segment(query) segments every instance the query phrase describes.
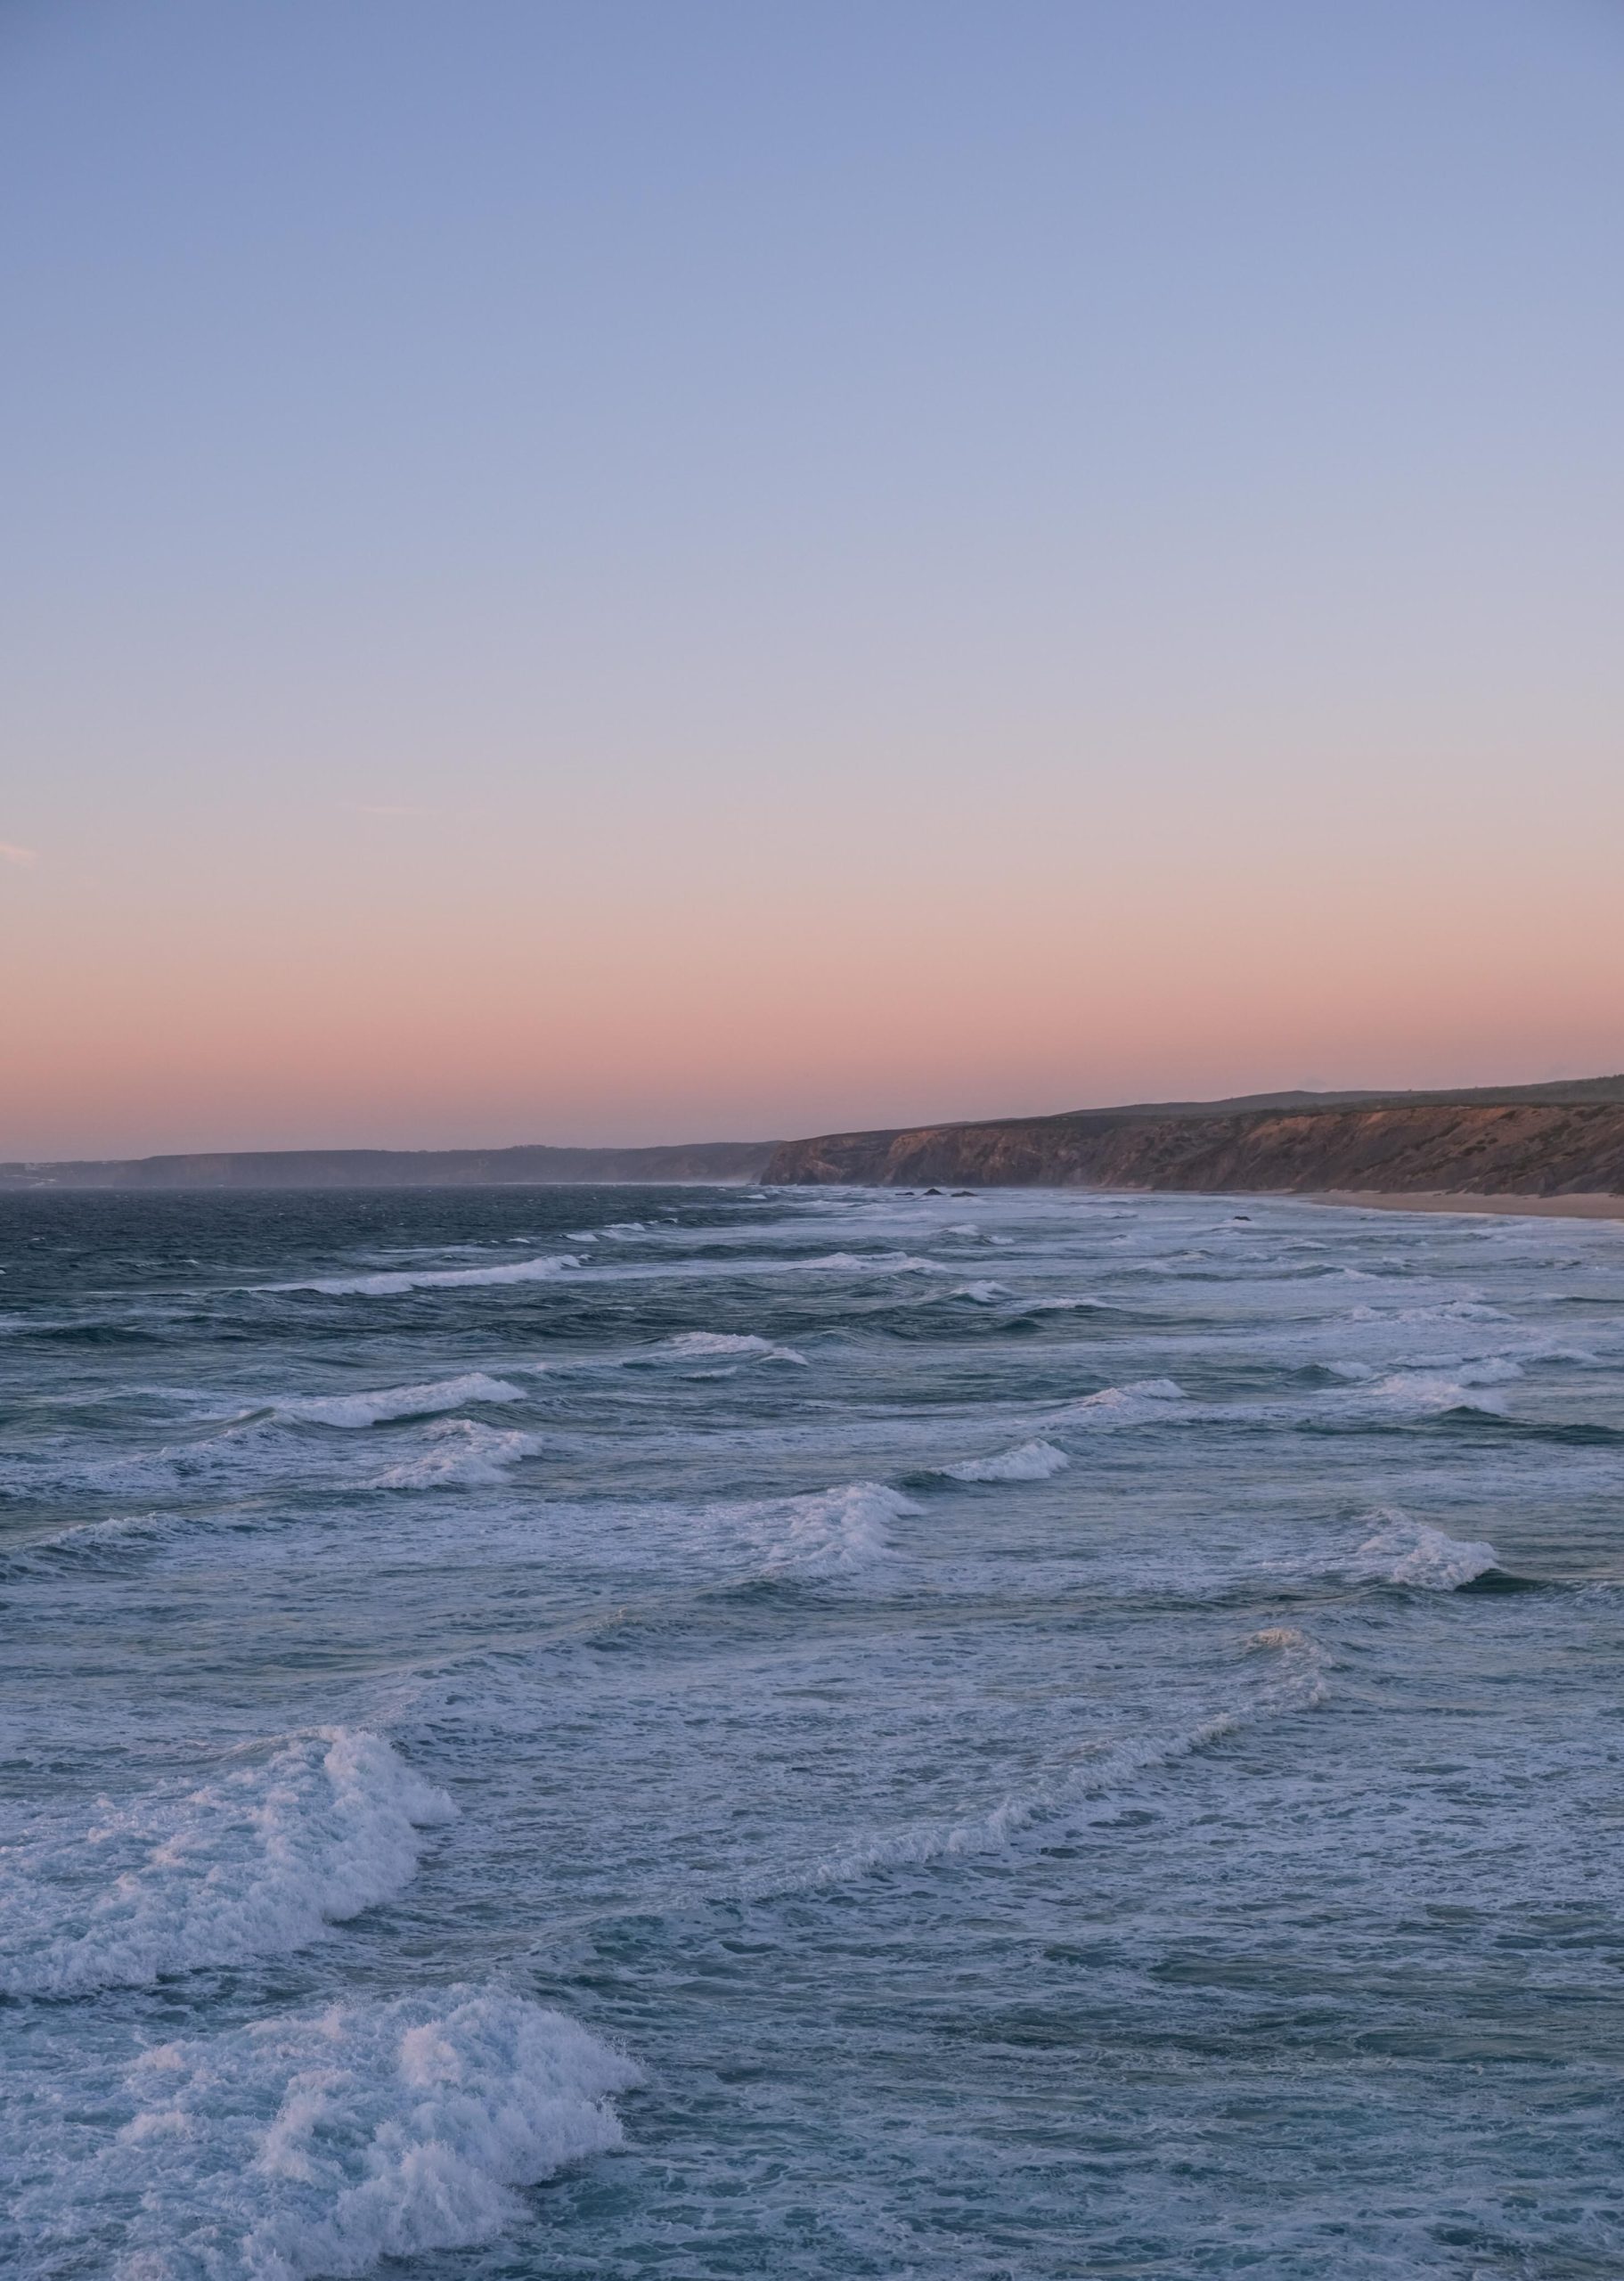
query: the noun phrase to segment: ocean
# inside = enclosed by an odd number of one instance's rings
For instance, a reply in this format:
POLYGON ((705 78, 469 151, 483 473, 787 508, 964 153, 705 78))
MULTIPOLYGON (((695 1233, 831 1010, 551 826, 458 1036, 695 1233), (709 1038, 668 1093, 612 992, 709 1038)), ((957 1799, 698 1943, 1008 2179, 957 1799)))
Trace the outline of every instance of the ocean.
POLYGON ((0 1199, 0 1586, 4 1843, 0 1853, 0 2270, 19 2281, 632 2280, 1265 2277, 1265 2281, 1559 2281, 1624 2273, 1620 2123, 1624 1682, 1624 1227, 1342 1210, 1281 1200, 1029 1191, 963 1195, 623 1188, 156 1197, 39 1192, 0 1199))

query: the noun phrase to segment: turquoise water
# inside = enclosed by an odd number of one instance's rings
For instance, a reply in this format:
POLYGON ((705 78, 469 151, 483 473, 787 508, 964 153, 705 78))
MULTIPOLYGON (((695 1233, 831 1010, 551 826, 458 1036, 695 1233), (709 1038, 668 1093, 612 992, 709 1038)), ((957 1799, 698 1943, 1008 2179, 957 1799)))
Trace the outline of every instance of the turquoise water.
POLYGON ((1029 1192, 967 1197, 583 1190, 228 1198, 35 1195, 0 1201, 0 1622, 4 1628, 0 2269, 30 2281, 665 2277, 1479 2277, 1617 2276, 1624 2268, 1620 2144, 1624 1230, 1608 1225, 1362 1214, 1279 1202, 1029 1192))

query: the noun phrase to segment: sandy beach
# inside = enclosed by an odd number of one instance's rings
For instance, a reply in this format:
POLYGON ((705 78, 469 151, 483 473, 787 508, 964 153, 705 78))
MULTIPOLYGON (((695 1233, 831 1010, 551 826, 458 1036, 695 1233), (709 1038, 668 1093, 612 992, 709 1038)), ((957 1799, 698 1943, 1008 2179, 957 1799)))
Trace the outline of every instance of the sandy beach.
POLYGON ((1478 1194, 1431 1191, 1403 1193, 1372 1191, 1326 1191, 1305 1195, 1302 1200, 1326 1205, 1415 1212, 1624 1220, 1624 1196, 1603 1192, 1586 1192, 1545 1197, 1509 1194, 1478 1194))

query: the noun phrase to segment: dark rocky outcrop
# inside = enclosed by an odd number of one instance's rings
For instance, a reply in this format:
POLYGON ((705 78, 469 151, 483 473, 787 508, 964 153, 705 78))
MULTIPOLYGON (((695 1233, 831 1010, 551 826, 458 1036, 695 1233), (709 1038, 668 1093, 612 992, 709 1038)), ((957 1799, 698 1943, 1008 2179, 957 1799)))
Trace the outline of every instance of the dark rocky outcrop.
POLYGON ((1056 1185, 1196 1191, 1343 1191, 1553 1196, 1586 1192, 1624 1193, 1624 1081, 1611 1080, 1617 1096, 1573 1100, 1436 1098, 1344 1106, 1246 1108, 1189 1105, 825 1136, 781 1146, 763 1176, 774 1184, 926 1185, 1056 1185))

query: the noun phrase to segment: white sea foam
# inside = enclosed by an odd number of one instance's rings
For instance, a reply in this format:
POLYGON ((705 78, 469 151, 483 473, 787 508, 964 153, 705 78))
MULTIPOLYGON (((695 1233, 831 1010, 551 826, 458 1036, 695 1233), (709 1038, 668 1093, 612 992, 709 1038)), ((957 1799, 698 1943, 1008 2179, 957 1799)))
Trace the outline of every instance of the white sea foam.
POLYGON ((1506 1311, 1483 1302, 1480 1297, 1455 1299, 1448 1302, 1393 1308, 1375 1308, 1363 1303, 1348 1311, 1346 1320, 1354 1321, 1393 1323, 1408 1325, 1506 1320, 1506 1311))
POLYGON ((950 1296, 979 1305, 992 1305, 1012 1296, 1006 1288, 994 1281, 982 1280, 958 1287, 950 1296))
POLYGON ((938 1468, 944 1476, 967 1483, 1024 1483, 1046 1479, 1069 1466, 1071 1461, 1065 1452, 1043 1440, 1033 1440, 988 1457, 968 1459, 938 1468))
POLYGON ((1267 1679, 1250 1687, 1234 1704, 1171 1734, 1150 1732, 1105 1745, 1083 1746, 1072 1761, 983 1811, 963 1819, 920 1824, 858 1844, 822 1860, 804 1882, 814 1888, 885 1869, 919 1866, 1004 1852, 1024 1832, 1057 1823, 1073 1827, 1107 1819, 1117 1811, 1120 1796, 1140 1778, 1166 1770, 1205 1751, 1260 1720, 1318 1707, 1325 1698, 1322 1656, 1317 1643, 1302 1632, 1281 1631, 1258 1636, 1247 1645, 1273 1650, 1267 1679))
POLYGON ((494 1428, 476 1420, 441 1418, 424 1429, 425 1448, 386 1468, 373 1485, 380 1489, 413 1490, 500 1484, 507 1468, 542 1446, 535 1436, 519 1431, 494 1428))
MULTIPOLYGON (((1120 1744, 1095 1754, 1050 1785, 1007 1796, 984 1813, 959 1822, 914 1829, 860 1850, 856 1858, 865 1868, 921 1863, 1000 1849, 1023 1830, 1069 1811, 1074 1816, 1087 1819, 1089 1808, 1109 1799, 1135 1777, 1170 1766, 1225 1738, 1243 1722, 1238 1713, 1222 1711, 1179 1734, 1165 1737, 1147 1737, 1120 1744)), ((853 1856, 828 1866, 835 1876, 849 1875, 853 1856)))
POLYGON ((919 1507, 890 1487, 872 1481, 861 1481, 798 1496, 707 1508, 704 1520, 713 1537, 731 1538, 748 1550, 752 1566, 763 1576, 776 1580, 823 1580, 853 1576, 887 1559, 893 1549, 887 1526, 894 1519, 918 1512, 919 1507))
POLYGON ((1489 1358, 1441 1370, 1398 1369, 1378 1378, 1373 1369, 1357 1362, 1328 1361, 1323 1367, 1342 1385, 1310 1396, 1193 1402, 1171 1378, 1133 1381, 1107 1388, 1047 1413, 1049 1425, 1071 1430, 1168 1424, 1292 1427, 1329 1418, 1438 1416, 1454 1410, 1473 1410, 1498 1416, 1504 1408, 1497 1389, 1522 1376, 1521 1366, 1506 1358, 1489 1358))
POLYGON ((1382 1525, 1359 1546, 1345 1570, 1359 1579, 1423 1590, 1451 1591, 1500 1566, 1497 1549, 1488 1542, 1457 1540, 1440 1530, 1395 1512, 1370 1516, 1382 1525))
POLYGON ((1368 1389, 1370 1396, 1383 1403, 1425 1412, 1473 1408, 1497 1415, 1504 1405, 1489 1389, 1513 1382, 1523 1376, 1521 1366, 1505 1358, 1489 1358, 1481 1361, 1460 1364, 1444 1371, 1400 1370, 1376 1380, 1368 1389))
POLYGON ((453 1986, 428 1995, 344 2002, 151 2048, 110 2085, 105 2105, 120 2127, 88 2155, 70 2138, 31 2192, 23 2220, 84 2252, 73 2268, 132 2281, 315 2281, 315 2277, 363 2277, 383 2263, 484 2244, 532 2214, 516 2190, 621 2146, 624 2135, 611 2100, 641 2080, 637 2065, 572 2020, 502 1989, 453 1986))
POLYGON ((292 1738, 184 1795, 150 1795, 117 1807, 103 1804, 93 1827, 37 1828, 0 1856, 0 1985, 13 1994, 75 1993, 103 1987, 149 1985, 167 1974, 294 1950, 319 1937, 326 1925, 348 1918, 400 1892, 417 1867, 424 1828, 449 1820, 454 1811, 446 1795, 413 1772, 379 1737, 336 1728, 292 1738))
POLYGON ((1132 1381, 1120 1386, 1110 1386, 1074 1402, 1055 1415, 1057 1423, 1083 1426, 1133 1424, 1159 1419, 1167 1414, 1170 1406, 1186 1402, 1185 1391, 1171 1378, 1132 1381))
POLYGON ((102 1557, 149 1548, 163 1541, 185 1524, 172 1517, 153 1513, 114 1516, 94 1521, 74 1523, 29 1540, 0 1555, 0 1574, 25 1574, 78 1559, 94 1562, 102 1557))
POLYGON ((806 1270, 860 1273, 894 1273, 910 1272, 941 1274, 948 1271, 937 1262, 901 1252, 859 1255, 839 1252, 796 1262, 784 1263, 806 1270))
POLYGON ((374 1393, 300 1398, 278 1404, 281 1416, 343 1428, 363 1428, 379 1423, 435 1414, 471 1403, 504 1403, 526 1399, 525 1390, 477 1371, 439 1381, 383 1389, 374 1393))
POLYGON ((110 1517, 100 1520, 72 1525, 45 1540, 45 1544, 79 1549, 108 1548, 150 1543, 171 1533, 177 1523, 170 1517, 152 1513, 110 1517))
POLYGON ((1524 1375, 1522 1363, 1511 1356, 1501 1354, 1467 1360, 1456 1366, 1454 1374, 1460 1384, 1473 1387, 1489 1386, 1511 1383, 1524 1375))
POLYGON ((263 1468, 274 1434, 274 1414, 261 1408, 152 1448, 130 1448, 105 1456, 87 1453, 99 1444, 68 1435, 0 1463, 0 1486, 23 1497, 79 1499, 86 1494, 135 1499, 168 1494, 183 1485, 210 1481, 223 1475, 263 1468))
POLYGON ((1612 1367, 1609 1360, 1590 1348, 1584 1348, 1551 1342, 1530 1346, 1527 1352, 1527 1361, 1539 1365, 1568 1365, 1582 1369, 1602 1369, 1612 1367))
POLYGON ((697 1331, 681 1334, 664 1342, 664 1352, 686 1358, 714 1358, 778 1362, 806 1366, 806 1358, 795 1350, 753 1335, 697 1331))
POLYGON ((420 1289, 508 1285, 545 1279, 582 1265, 575 1255, 559 1254, 518 1262, 463 1269, 391 1271, 355 1277, 324 1279, 261 1287, 271 1293, 309 1291, 331 1296, 394 1296, 420 1289))

